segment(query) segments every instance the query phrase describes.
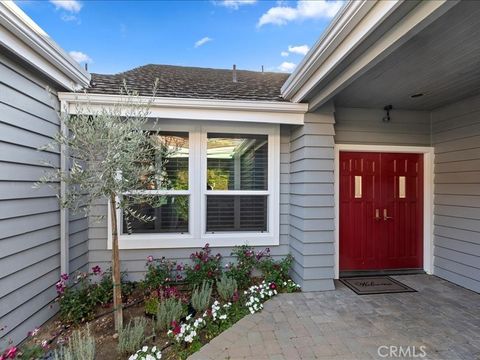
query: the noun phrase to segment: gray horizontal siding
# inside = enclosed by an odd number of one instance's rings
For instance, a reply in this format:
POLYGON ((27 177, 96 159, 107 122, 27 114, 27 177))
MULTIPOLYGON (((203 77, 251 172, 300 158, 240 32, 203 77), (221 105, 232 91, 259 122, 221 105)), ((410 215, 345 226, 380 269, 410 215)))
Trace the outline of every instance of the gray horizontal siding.
POLYGON ((334 288, 333 280, 334 274, 334 190, 334 123, 332 107, 327 106, 314 113, 306 116, 304 125, 292 128, 290 138, 290 249, 294 258, 293 277, 302 287, 306 291, 329 290, 334 288))
POLYGON ((480 95, 436 110, 432 112, 432 138, 435 149, 435 201, 434 242, 435 246, 434 255, 434 274, 475 291, 480 292, 480 95))
MULTIPOLYGON (((289 243, 289 234, 290 230, 289 226, 290 180, 290 132, 288 126, 282 126, 280 140, 280 212, 280 237, 279 241, 280 245, 271 247, 271 252, 274 257, 280 257, 284 256, 290 252, 289 243)), ((120 257, 122 270, 127 271, 131 280, 138 280, 143 278, 145 273, 145 263, 147 256, 151 255, 156 257, 160 257, 164 256, 182 263, 188 263, 190 254, 198 250, 197 248, 184 248, 180 249, 150 249, 128 250, 120 250, 120 257)), ((106 202, 100 202, 91 209, 91 217, 89 223, 89 266, 99 265, 107 269, 110 265, 111 251, 107 250, 107 221, 106 217, 99 222, 95 216, 106 216, 107 212, 107 207, 106 202)), ((232 260, 231 255, 232 247, 214 247, 213 252, 222 254, 226 261, 232 260)))
POLYGON ((391 110, 391 121, 387 123, 382 122, 382 119, 385 115, 385 111, 380 109, 346 108, 339 107, 335 109, 335 143, 340 144, 374 144, 381 145, 385 144, 392 145, 430 146, 431 142, 430 135, 430 112, 422 111, 391 110))
MULTIPOLYGON (((59 129, 59 119, 57 115, 59 104, 54 95, 47 92, 47 86, 53 87, 18 62, 11 59, 2 54, 0 58, 0 305, 0 323, 6 330, 1 335, 17 343, 27 336, 28 331, 42 324, 56 312, 56 307, 51 305, 56 295, 55 286, 60 274, 60 216, 56 189, 46 186, 34 189, 34 183, 50 168, 46 163, 58 167, 60 159, 58 148, 44 153, 36 149, 52 141, 53 136, 59 129)), ((88 233, 87 229, 88 223, 85 218, 79 231, 80 239, 76 240, 77 244, 83 244, 83 248, 76 257, 82 256, 82 266, 88 263, 88 233)))

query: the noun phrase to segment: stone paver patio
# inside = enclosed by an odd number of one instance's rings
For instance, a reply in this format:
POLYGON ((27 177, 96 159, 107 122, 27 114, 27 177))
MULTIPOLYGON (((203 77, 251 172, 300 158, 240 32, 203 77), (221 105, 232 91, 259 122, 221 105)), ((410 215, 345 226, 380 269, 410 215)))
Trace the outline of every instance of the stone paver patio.
POLYGON ((420 346, 425 346, 426 359, 462 359, 469 360, 480 359, 480 295, 433 276, 423 275, 394 276, 419 292, 409 293, 359 296, 337 281, 335 291, 312 293, 282 294, 265 303, 265 309, 260 313, 247 316, 205 346, 197 353, 191 356, 190 360, 225 359, 379 359, 391 348, 382 348, 378 354, 378 346, 389 346, 416 347, 416 353, 411 352, 411 358, 422 358, 420 346))

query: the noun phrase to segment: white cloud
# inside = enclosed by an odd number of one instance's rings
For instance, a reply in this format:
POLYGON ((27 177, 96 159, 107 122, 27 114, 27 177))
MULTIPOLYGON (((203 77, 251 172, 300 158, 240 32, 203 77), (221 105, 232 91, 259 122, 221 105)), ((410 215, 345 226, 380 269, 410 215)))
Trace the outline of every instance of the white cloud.
POLYGON ((288 57, 289 56, 289 52, 287 51, 282 51, 281 54, 282 57, 288 57))
POLYGON ((307 0, 298 0, 296 7, 291 7, 282 5, 270 8, 266 13, 262 15, 257 24, 258 27, 268 24, 283 25, 292 21, 308 19, 331 18, 336 14, 343 4, 343 1, 337 0, 328 1, 324 0, 311 1, 307 0))
POLYGON ((81 22, 80 20, 77 16, 70 14, 65 13, 61 15, 61 17, 62 21, 69 22, 77 22, 77 24, 80 24, 81 22))
POLYGON ((291 72, 295 69, 296 65, 296 64, 289 62, 283 62, 282 64, 278 66, 278 70, 280 70, 282 72, 291 72))
POLYGON ((60 9, 73 13, 79 13, 83 5, 77 0, 48 0, 57 8, 55 9, 60 9))
POLYGON ((258 1, 256 0, 223 0, 219 1, 215 1, 215 4, 218 5, 226 7, 231 9, 238 10, 240 6, 245 5, 250 5, 254 4, 258 1))
POLYGON ((90 63, 94 61, 86 54, 80 51, 70 51, 69 54, 77 63, 90 63))
POLYGON ((294 46, 289 45, 288 50, 291 54, 292 53, 303 55, 306 55, 309 50, 309 49, 308 45, 304 45, 294 46))
POLYGON ((204 45, 205 44, 212 41, 214 39, 212 39, 208 37, 203 37, 203 38, 195 42, 194 47, 197 48, 204 45))

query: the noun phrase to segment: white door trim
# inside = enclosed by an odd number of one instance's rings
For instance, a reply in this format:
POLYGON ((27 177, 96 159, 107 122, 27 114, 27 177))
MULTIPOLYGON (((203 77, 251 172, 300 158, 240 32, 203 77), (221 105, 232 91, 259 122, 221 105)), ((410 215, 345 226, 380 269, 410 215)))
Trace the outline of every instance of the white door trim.
POLYGON ((433 274, 433 232, 434 216, 433 212, 434 186, 434 147, 408 146, 372 145, 344 144, 335 144, 335 152, 334 187, 335 209, 335 264, 334 268, 335 274, 335 279, 339 279, 339 217, 340 213, 339 204, 339 179, 340 161, 339 157, 340 151, 361 152, 379 152, 402 153, 419 153, 424 155, 424 217, 423 221, 424 225, 423 233, 424 245, 423 249, 424 257, 423 261, 424 271, 429 274, 433 274))

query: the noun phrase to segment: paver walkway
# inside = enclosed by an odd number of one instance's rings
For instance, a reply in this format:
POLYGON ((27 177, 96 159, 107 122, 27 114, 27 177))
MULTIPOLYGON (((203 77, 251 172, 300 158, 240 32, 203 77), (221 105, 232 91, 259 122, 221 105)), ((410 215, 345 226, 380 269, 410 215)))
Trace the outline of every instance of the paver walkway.
POLYGON ((247 316, 206 345, 197 353, 191 356, 189 360, 226 359, 363 359, 408 358, 408 353, 393 352, 394 357, 381 357, 389 351, 401 346, 406 351, 410 345, 410 358, 451 360, 458 359, 473 360, 480 359, 480 295, 433 276, 422 275, 394 276, 419 292, 410 293, 358 296, 339 282, 335 291, 311 293, 282 294, 266 302, 264 310, 260 313, 247 316), (422 349, 427 353, 421 358, 422 349))

